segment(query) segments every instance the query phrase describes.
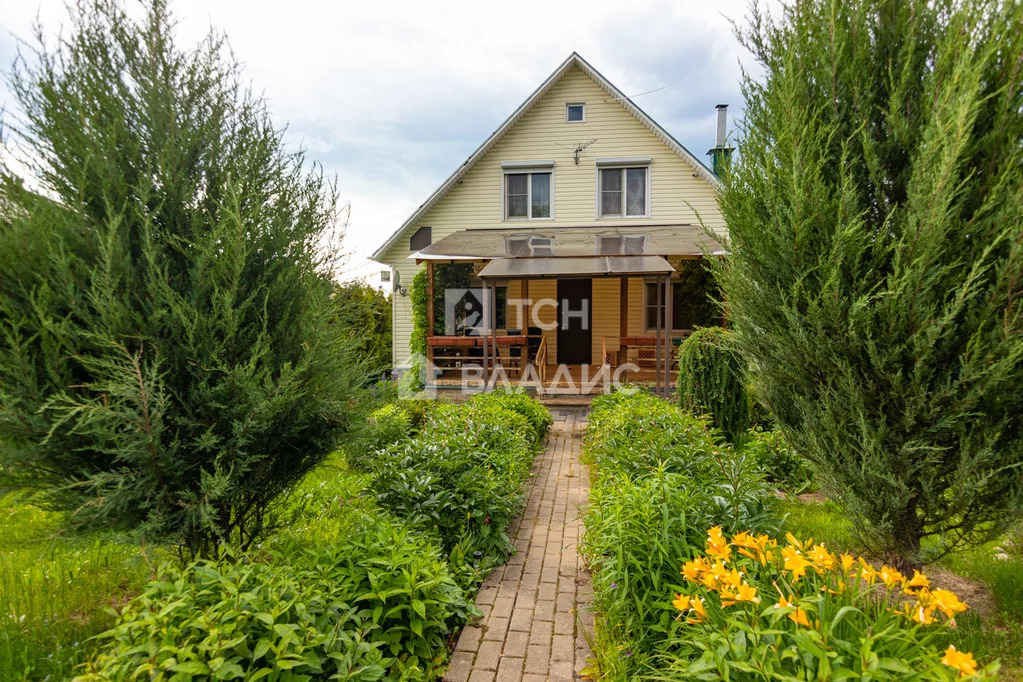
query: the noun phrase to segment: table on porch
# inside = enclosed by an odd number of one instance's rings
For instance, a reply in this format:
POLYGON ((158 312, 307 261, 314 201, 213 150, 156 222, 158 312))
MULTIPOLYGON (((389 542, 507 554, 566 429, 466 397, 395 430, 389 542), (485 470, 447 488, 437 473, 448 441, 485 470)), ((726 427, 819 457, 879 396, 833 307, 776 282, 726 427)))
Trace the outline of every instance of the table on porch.
MULTIPOLYGON (((466 364, 483 366, 483 338, 479 336, 446 336, 431 336, 427 338, 428 360, 439 369, 457 369, 466 364)), ((521 375, 524 368, 531 360, 529 356, 529 336, 520 334, 518 335, 498 335, 496 339, 500 364, 521 375), (503 349, 508 349, 507 356, 499 353, 503 349), (518 349, 518 354, 512 354, 512 349, 518 349)))

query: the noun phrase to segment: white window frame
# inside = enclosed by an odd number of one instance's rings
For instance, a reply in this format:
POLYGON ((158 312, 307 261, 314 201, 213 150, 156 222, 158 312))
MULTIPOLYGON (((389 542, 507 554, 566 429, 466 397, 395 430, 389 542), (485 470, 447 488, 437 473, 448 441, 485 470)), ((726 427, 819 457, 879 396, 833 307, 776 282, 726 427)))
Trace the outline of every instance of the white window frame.
POLYGON ((652 214, 651 177, 651 157, 624 157, 623 158, 601 159, 596 159, 595 188, 595 218, 599 220, 630 220, 650 218, 652 214), (602 213, 602 198, 601 175, 602 171, 611 171, 616 169, 622 173, 622 199, 621 214, 605 216, 602 213), (627 176, 626 171, 630 169, 643 169, 645 173, 645 213, 638 215, 626 215, 627 203, 627 176))
POLYGON ((586 106, 585 102, 570 102, 566 103, 565 112, 565 122, 573 124, 584 123, 586 122, 586 106), (582 107, 582 116, 581 120, 575 121, 569 119, 569 109, 572 107, 582 107))
POLYGON ((555 220, 555 176, 554 161, 547 162, 502 162, 501 199, 501 222, 544 221, 555 220), (527 174, 527 217, 510 217, 507 213, 507 176, 513 174, 527 174), (542 217, 532 217, 532 174, 550 174, 550 215, 542 217))
MULTIPOLYGON (((656 331, 657 327, 651 327, 647 326, 649 309, 656 306, 656 300, 651 300, 649 289, 651 284, 659 287, 663 297, 664 282, 655 280, 644 280, 643 287, 643 313, 642 318, 644 332, 651 332, 656 331)), ((691 330, 675 326, 678 323, 673 314, 671 333, 689 331, 691 330)), ((671 280, 671 284, 670 291, 674 297, 675 287, 680 286, 680 282, 676 280, 671 280)), ((681 295, 681 290, 678 295, 681 295)))

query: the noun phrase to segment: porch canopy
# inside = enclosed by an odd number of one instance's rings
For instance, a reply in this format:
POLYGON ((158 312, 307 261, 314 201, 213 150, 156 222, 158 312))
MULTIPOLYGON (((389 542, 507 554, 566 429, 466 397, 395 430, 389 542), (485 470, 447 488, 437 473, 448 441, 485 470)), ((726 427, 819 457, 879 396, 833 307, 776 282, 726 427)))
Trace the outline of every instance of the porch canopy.
POLYGON ((557 227, 513 226, 496 229, 471 229, 461 230, 444 237, 408 257, 419 261, 484 260, 503 258, 578 258, 602 256, 654 256, 697 257, 721 247, 699 226, 688 224, 634 225, 557 227))
POLYGON ((477 275, 482 279, 537 279, 549 277, 591 277, 637 275, 657 275, 664 276, 675 271, 662 256, 605 256, 603 257, 544 257, 522 258, 494 258, 477 275))

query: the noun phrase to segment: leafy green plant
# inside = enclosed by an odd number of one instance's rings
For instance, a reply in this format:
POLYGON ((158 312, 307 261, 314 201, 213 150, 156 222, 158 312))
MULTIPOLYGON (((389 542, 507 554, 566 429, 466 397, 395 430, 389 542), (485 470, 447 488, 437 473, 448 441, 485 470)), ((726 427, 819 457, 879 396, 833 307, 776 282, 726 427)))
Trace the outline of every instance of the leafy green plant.
POLYGON ((500 389, 479 394, 472 399, 475 404, 485 406, 494 406, 517 413, 526 419, 531 429, 530 441, 537 447, 541 446, 553 422, 553 418, 548 410, 542 404, 522 390, 500 389))
POLYGON ((183 569, 167 566, 160 577, 126 607, 115 627, 101 636, 108 648, 89 662, 79 681, 120 680, 242 679, 292 680, 333 677, 355 680, 426 679, 437 676, 446 658, 446 643, 451 631, 473 611, 433 544, 384 518, 377 518, 344 542, 287 556, 272 552, 235 556, 226 551, 216 560, 202 560, 183 569))
POLYGON ((392 403, 379 408, 370 415, 370 421, 372 430, 371 437, 371 444, 376 447, 383 447, 395 443, 408 436, 411 430, 411 419, 407 412, 401 406, 392 403))
POLYGON ((678 393, 681 404, 695 414, 708 414, 712 422, 730 442, 736 442, 749 427, 752 414, 750 397, 746 386, 745 363, 734 345, 729 331, 721 327, 700 328, 683 341, 678 350, 678 393))
POLYGON ((810 463, 796 452, 788 443, 781 432, 776 430, 765 430, 754 426, 747 434, 741 445, 742 451, 754 459, 763 471, 767 480, 785 490, 798 493, 814 486, 814 475, 810 463))
POLYGON ((459 544, 492 558, 502 558, 512 547, 505 531, 515 513, 520 509, 526 480, 536 451, 530 440, 535 432, 524 416, 496 406, 468 403, 454 408, 434 411, 416 438, 380 451, 374 461, 374 488, 381 506, 438 536, 444 549, 449 551, 459 544))
POLYGON ((432 400, 421 398, 404 398, 398 400, 396 404, 404 412, 408 415, 410 423, 410 430, 414 433, 418 432, 425 423, 428 417, 435 409, 439 404, 432 400))
POLYGON ((403 374, 403 394, 408 394, 420 390, 424 387, 423 376, 425 369, 425 359, 427 355, 427 341, 429 321, 428 316, 428 307, 430 303, 428 299, 427 276, 426 267, 419 269, 413 277, 409 289, 413 328, 410 337, 409 347, 412 360, 410 368, 403 374))

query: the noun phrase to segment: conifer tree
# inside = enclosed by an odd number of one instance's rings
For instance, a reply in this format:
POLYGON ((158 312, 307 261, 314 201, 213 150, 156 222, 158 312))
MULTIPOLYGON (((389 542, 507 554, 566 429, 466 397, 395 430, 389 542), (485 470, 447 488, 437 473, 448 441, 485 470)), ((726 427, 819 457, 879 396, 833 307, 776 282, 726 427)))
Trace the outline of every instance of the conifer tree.
POLYGON ((853 0, 830 3, 794 0, 773 20, 755 7, 739 36, 758 61, 764 76, 743 78, 747 107, 738 137, 739 157, 726 179, 721 204, 730 232, 730 255, 720 274, 738 344, 751 366, 756 391, 796 448, 814 461, 870 546, 909 564, 989 539, 1020 516, 1023 474, 1023 4, 993 0, 853 0))
POLYGON ((85 525, 140 529, 150 536, 177 540, 193 552, 206 552, 224 540, 245 547, 265 534, 276 501, 333 449, 351 424, 366 370, 352 350, 358 343, 341 325, 332 281, 339 214, 335 185, 307 166, 301 153, 289 152, 262 99, 247 91, 221 36, 213 34, 191 50, 175 43, 174 22, 162 0, 154 0, 137 19, 115 0, 69 4, 73 22, 55 43, 39 40, 37 49, 15 64, 9 81, 21 111, 4 122, 8 128, 0 203, 0 484, 36 494, 35 499, 85 525))

